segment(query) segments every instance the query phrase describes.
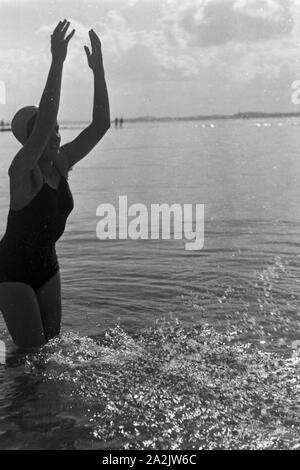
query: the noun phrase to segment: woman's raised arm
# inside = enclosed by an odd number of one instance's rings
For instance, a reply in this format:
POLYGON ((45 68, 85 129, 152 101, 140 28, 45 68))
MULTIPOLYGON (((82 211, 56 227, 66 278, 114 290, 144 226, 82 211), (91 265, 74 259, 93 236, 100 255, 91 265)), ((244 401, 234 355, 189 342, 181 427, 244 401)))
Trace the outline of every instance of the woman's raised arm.
POLYGON ((42 154, 47 144, 49 136, 56 123, 59 106, 63 65, 64 61, 66 57, 68 44, 75 31, 74 29, 69 35, 65 37, 68 28, 70 23, 65 20, 58 23, 51 36, 51 46, 52 60, 45 88, 41 98, 34 127, 28 139, 22 142, 23 146, 13 159, 8 172, 10 177, 19 178, 34 168, 42 154))
POLYGON ((90 29, 89 34, 91 45, 91 52, 86 45, 85 48, 89 67, 92 69, 94 78, 94 98, 92 120, 89 126, 84 129, 74 140, 66 144, 61 147, 61 158, 65 159, 65 164, 67 171, 76 163, 87 155, 101 139, 110 127, 110 116, 109 101, 105 77, 103 63, 101 45, 100 39, 94 31, 90 29))

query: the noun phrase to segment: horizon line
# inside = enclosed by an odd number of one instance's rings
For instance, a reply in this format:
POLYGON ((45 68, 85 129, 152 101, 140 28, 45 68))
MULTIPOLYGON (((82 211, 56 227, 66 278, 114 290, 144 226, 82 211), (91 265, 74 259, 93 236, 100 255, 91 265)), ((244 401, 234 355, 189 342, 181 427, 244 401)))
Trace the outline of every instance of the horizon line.
MULTIPOLYGON (((300 117, 300 111, 294 112, 290 111, 280 112, 273 112, 251 111, 245 111, 232 114, 217 114, 219 113, 211 114, 198 115, 178 116, 162 116, 148 115, 133 117, 123 117, 123 121, 132 122, 142 121, 145 122, 157 121, 194 120, 225 119, 249 119, 253 118, 276 117, 300 117)), ((76 121, 66 120, 62 120, 61 123, 64 124, 78 124, 90 122, 89 120, 80 120, 76 121)), ((114 123, 116 118, 112 118, 111 121, 112 125, 114 123)), ((121 119, 117 117, 119 120, 121 119)))
MULTIPOLYGON (((300 117, 300 111, 294 112, 290 111, 284 112, 273 112, 251 111, 245 111, 232 114, 208 114, 200 115, 178 116, 163 116, 161 117, 149 115, 134 117, 123 118, 123 122, 144 122, 167 121, 208 120, 225 119, 252 119, 257 118, 290 117, 300 117)), ((78 120, 74 121, 66 119, 60 121, 61 125, 72 124, 85 124, 92 121, 88 120, 78 120)), ((5 119, 0 119, 0 123, 2 120, 4 123, 3 127, 10 125, 10 122, 5 122, 5 119)), ((114 124, 116 118, 111 119, 111 123, 114 124)), ((2 127, 0 124, 0 128, 2 127)))

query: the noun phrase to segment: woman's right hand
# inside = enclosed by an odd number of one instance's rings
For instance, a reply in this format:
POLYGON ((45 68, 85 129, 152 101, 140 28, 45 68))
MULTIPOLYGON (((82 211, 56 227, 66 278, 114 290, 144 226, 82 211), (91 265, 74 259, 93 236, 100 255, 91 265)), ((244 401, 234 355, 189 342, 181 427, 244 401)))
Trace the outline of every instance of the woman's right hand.
POLYGON ((51 36, 51 50, 52 56, 54 61, 61 63, 63 63, 66 57, 68 44, 70 40, 73 36, 75 32, 74 28, 69 35, 65 37, 65 35, 71 23, 65 20, 59 22, 53 32, 51 36))

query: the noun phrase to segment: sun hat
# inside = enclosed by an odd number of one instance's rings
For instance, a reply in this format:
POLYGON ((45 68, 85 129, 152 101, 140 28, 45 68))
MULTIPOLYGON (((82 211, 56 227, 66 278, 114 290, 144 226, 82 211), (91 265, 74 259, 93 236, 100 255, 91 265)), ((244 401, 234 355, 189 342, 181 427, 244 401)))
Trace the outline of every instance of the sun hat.
POLYGON ((13 134, 17 139, 20 143, 25 144, 28 137, 28 131, 27 126, 28 122, 32 117, 36 115, 38 111, 38 107, 34 105, 29 105, 31 106, 26 106, 17 111, 17 112, 13 118, 11 124, 11 129, 13 134))

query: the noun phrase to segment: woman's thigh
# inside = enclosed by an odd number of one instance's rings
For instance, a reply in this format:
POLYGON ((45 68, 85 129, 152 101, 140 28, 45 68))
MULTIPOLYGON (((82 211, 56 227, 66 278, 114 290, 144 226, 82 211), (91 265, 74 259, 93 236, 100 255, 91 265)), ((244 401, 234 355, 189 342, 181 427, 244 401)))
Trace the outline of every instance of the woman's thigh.
POLYGON ((35 293, 31 286, 21 282, 0 282, 0 309, 2 313, 9 332, 15 344, 22 348, 26 348, 38 347, 45 343, 45 337, 41 314, 37 298, 35 293))
POLYGON ((61 316, 61 288, 60 275, 59 271, 53 276, 44 284, 36 291, 36 295, 39 306, 40 312, 45 334, 46 340, 48 340, 60 334, 61 316))

